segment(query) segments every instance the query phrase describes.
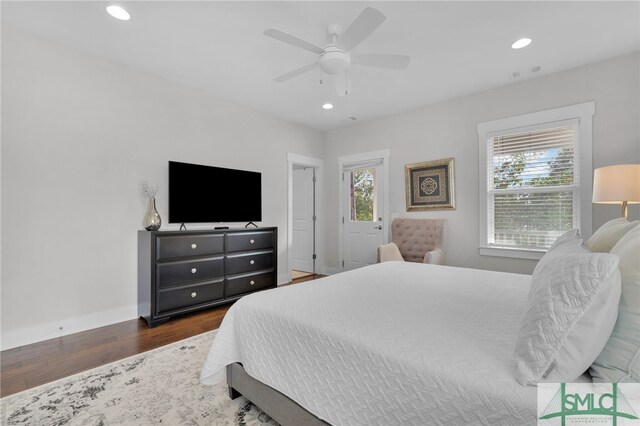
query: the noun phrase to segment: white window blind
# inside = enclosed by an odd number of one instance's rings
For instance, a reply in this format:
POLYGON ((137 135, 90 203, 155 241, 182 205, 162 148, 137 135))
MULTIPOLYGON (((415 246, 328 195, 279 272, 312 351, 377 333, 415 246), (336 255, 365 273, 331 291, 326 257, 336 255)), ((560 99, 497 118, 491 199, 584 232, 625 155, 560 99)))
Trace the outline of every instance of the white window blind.
POLYGON ((559 235, 573 228, 579 228, 580 184, 578 141, 579 120, 567 121, 533 126, 490 134, 487 145, 487 244, 498 247, 544 249, 548 248, 559 235))

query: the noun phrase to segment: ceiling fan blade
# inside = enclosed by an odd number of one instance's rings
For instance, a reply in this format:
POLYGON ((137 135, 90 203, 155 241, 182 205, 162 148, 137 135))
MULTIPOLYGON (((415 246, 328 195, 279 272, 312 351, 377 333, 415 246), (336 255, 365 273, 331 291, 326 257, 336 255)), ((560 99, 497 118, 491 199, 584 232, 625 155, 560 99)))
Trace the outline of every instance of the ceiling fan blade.
POLYGON ((271 28, 264 31, 265 35, 289 44, 312 52, 318 54, 322 54, 324 51, 324 49, 298 37, 280 30, 271 28))
POLYGON ((381 68, 402 70, 406 68, 410 61, 410 57, 405 55, 387 54, 351 54, 351 64, 358 65, 381 68))
POLYGON ((275 81, 279 82, 283 82, 305 73, 315 68, 319 65, 316 61, 315 63, 310 64, 294 70, 285 74, 282 75, 274 79, 275 81))
POLYGON ((367 6, 338 39, 338 43, 344 50, 349 51, 358 45, 376 29, 382 24, 386 18, 381 12, 376 9, 367 6))

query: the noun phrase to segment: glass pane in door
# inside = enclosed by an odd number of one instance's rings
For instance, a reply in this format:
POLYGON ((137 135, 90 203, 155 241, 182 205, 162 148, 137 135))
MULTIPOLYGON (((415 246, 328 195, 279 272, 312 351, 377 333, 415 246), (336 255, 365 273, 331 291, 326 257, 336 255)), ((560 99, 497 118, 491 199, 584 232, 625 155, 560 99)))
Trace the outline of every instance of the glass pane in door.
POLYGON ((377 214, 376 191, 376 168, 366 169, 356 170, 349 172, 350 178, 350 220, 357 222, 376 222, 377 214))

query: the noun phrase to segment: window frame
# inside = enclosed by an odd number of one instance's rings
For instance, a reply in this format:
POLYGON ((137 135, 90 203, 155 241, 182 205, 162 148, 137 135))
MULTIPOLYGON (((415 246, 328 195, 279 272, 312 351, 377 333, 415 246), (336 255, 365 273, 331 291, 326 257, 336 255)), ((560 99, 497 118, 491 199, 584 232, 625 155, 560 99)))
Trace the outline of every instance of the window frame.
POLYGON ((516 133, 525 128, 539 128, 547 126, 552 127, 559 123, 573 120, 577 120, 576 133, 576 146, 579 165, 578 188, 580 233, 585 239, 591 236, 592 230, 592 209, 591 202, 592 180, 592 150, 593 128, 592 123, 595 110, 595 101, 583 103, 500 119, 481 123, 477 127, 479 142, 479 255, 531 259, 535 260, 541 258, 547 250, 521 247, 489 245, 488 238, 489 223, 488 206, 488 163, 489 139, 502 134, 516 133))

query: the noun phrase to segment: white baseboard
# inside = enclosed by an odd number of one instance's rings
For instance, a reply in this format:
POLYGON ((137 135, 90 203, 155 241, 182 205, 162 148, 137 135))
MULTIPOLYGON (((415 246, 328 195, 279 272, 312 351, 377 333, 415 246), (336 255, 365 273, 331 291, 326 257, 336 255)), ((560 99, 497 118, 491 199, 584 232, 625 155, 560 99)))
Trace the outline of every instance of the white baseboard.
POLYGON ((111 310, 98 312, 79 317, 68 318, 60 320, 56 320, 13 330, 2 333, 1 349, 4 350, 67 335, 137 318, 137 304, 125 307, 111 310))
MULTIPOLYGON (((84 316, 55 320, 48 322, 25 327, 14 330, 3 332, 0 343, 0 349, 5 350, 38 342, 79 332, 97 328, 137 318, 137 305, 131 305, 131 306, 89 314, 84 316)), ((277 276, 278 286, 292 282, 292 277, 290 273, 284 273, 277 276)))
MULTIPOLYGON (((60 320, 53 320, 49 322, 25 327, 14 330, 3 332, 0 341, 0 349, 5 350, 38 342, 79 332, 101 327, 137 318, 137 305, 94 313, 79 317, 68 318, 60 320)), ((278 286, 292 282, 292 277, 290 273, 278 274, 278 286)))
MULTIPOLYGON (((0 349, 5 350, 63 336, 109 325, 137 318, 137 305, 131 305, 131 306, 105 311, 98 312, 79 317, 68 318, 60 320, 53 320, 49 322, 25 327, 14 330, 3 332, 0 344, 0 349)), ((292 282, 292 277, 290 273, 278 274, 278 286, 292 282)), ((323 267, 321 270, 323 274, 330 275, 341 271, 336 268, 323 267)))

